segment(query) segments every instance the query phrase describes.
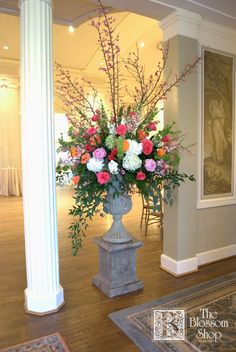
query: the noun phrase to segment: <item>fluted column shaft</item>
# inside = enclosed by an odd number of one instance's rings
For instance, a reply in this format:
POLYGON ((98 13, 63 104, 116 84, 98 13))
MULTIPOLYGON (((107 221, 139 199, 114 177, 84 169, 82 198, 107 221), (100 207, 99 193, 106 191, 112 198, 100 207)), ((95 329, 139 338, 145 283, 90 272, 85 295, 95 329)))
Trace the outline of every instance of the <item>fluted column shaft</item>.
POLYGON ((64 303, 63 290, 59 282, 59 270, 56 201, 55 174, 55 151, 53 109, 53 87, 52 32, 52 7, 51 0, 21 0, 19 4, 21 17, 21 101, 22 123, 22 153, 23 187, 24 221, 27 280, 27 287, 25 291, 25 302, 26 310, 33 313, 44 314, 58 309, 64 303))

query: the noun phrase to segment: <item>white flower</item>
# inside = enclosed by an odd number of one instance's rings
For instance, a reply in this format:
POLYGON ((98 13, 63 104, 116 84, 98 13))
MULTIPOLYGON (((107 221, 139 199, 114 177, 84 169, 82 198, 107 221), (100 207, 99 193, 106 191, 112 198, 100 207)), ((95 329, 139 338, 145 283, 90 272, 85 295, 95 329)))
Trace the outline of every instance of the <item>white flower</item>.
POLYGON ((119 172, 118 167, 118 163, 113 160, 112 160, 108 163, 108 167, 111 174, 117 174, 119 172))
POLYGON ((142 164, 142 160, 135 154, 133 153, 129 153, 124 157, 122 165, 125 169, 129 171, 134 171, 139 168, 140 168, 142 164))
POLYGON ((141 154, 143 150, 143 146, 142 143, 139 143, 134 140, 132 140, 128 139, 129 145, 129 149, 126 154, 128 154, 132 153, 138 155, 140 155, 141 154))
POLYGON ((93 173, 99 172, 101 171, 104 165, 104 162, 103 158, 102 160, 97 159, 93 157, 91 158, 90 158, 86 165, 86 166, 89 171, 95 172, 93 173))
POLYGON ((116 133, 116 127, 114 125, 110 124, 108 126, 109 132, 111 135, 115 135, 116 133))

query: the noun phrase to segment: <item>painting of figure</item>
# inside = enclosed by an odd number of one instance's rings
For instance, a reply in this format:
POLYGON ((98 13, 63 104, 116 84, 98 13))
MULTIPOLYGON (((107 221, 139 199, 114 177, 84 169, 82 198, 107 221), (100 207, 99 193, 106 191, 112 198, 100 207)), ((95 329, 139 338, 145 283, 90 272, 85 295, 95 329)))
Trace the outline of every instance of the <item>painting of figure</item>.
POLYGON ((225 55, 221 53, 208 50, 204 50, 204 65, 203 80, 204 84, 203 91, 204 106, 203 113, 203 127, 204 131, 203 148, 203 198, 207 198, 226 197, 232 194, 233 165, 232 144, 233 118, 234 108, 233 103, 234 81, 234 60, 233 56, 225 55))

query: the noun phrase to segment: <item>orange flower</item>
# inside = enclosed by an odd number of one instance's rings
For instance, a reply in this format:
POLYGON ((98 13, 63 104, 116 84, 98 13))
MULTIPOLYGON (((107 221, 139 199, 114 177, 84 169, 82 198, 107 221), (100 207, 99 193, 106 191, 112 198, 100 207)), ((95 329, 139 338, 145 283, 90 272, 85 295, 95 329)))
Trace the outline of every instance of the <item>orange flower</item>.
POLYGON ((94 136, 90 137, 89 142, 91 146, 96 146, 100 144, 101 144, 101 139, 100 137, 96 135, 97 136, 94 136))
POLYGON ((146 138, 146 133, 142 130, 138 130, 137 134, 138 132, 138 136, 139 140, 141 140, 145 138, 146 138))
POLYGON ((157 154, 160 158, 164 156, 166 154, 166 150, 162 148, 161 148, 157 150, 157 154))
POLYGON ((91 146, 96 146, 96 144, 95 137, 93 136, 91 137, 90 137, 89 141, 91 146))
POLYGON ((76 147, 72 147, 70 150, 71 157, 73 157, 73 158, 77 156, 78 152, 76 147))
POLYGON ((80 176, 78 175, 77 175, 73 177, 72 180, 75 185, 77 185, 78 184, 80 180, 80 176))
POLYGON ((125 153, 126 152, 129 150, 130 145, 128 141, 129 140, 124 140, 123 143, 122 149, 125 153))
POLYGON ((86 164, 90 158, 90 154, 88 153, 84 153, 81 157, 81 161, 80 159, 81 164, 86 164))
POLYGON ((97 145, 101 144, 101 138, 97 135, 96 134, 95 138, 97 145))

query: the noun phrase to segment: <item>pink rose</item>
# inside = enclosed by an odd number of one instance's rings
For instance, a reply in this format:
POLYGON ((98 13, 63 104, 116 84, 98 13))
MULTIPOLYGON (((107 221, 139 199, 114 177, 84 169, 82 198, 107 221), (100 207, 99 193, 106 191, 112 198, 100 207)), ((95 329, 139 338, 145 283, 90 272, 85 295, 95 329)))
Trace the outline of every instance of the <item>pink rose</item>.
POLYGON ((110 174, 107 172, 100 172, 96 174, 98 182, 98 183, 102 185, 103 184, 105 184, 109 182, 110 178, 110 174))
POLYGON ((153 149, 153 143, 148 139, 143 139, 142 141, 143 149, 143 153, 146 155, 152 154, 151 153, 153 149))
POLYGON ((96 122, 100 119, 100 115, 96 114, 92 116, 91 120, 95 122, 96 122))
POLYGON ((171 136, 167 135, 163 137, 162 140, 164 142, 169 142, 170 141, 170 137, 171 136))
POLYGON ((97 148, 93 153, 93 157, 97 159, 102 160, 107 154, 104 148, 97 148))
POLYGON ((118 126, 116 130, 117 134, 121 136, 125 135, 127 130, 127 127, 125 125, 121 124, 119 125, 118 126))
POLYGON ((145 162, 144 166, 146 170, 150 172, 154 172, 156 169, 156 164, 155 160, 151 159, 146 159, 145 162))
POLYGON ((139 171, 136 176, 137 181, 138 180, 142 180, 146 179, 146 177, 145 173, 144 173, 141 171, 139 171))
POLYGON ((95 135, 97 130, 95 127, 90 127, 92 128, 88 128, 86 131, 86 134, 91 135, 95 135))
POLYGON ((148 129, 152 131, 156 131, 157 127, 156 129, 156 124, 152 122, 153 123, 149 123, 147 127, 148 129))

